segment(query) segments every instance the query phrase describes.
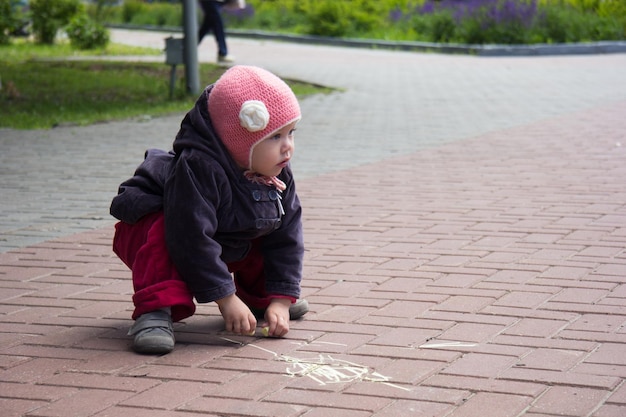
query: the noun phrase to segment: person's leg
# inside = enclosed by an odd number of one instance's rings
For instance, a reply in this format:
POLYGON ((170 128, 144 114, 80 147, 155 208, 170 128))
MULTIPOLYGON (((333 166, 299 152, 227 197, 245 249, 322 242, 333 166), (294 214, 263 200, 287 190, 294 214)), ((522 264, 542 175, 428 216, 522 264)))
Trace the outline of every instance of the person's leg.
POLYGON ((200 2, 204 15, 203 20, 198 33, 198 42, 200 42, 203 37, 212 30, 218 47, 218 57, 224 57, 228 55, 224 26, 220 9, 222 3, 215 1, 209 1, 205 0, 200 2))
POLYGON ((117 224, 113 247, 115 252, 125 264, 131 268, 135 293, 133 297, 135 308, 133 315, 135 322, 128 333, 134 337, 133 348, 140 353, 169 353, 174 347, 174 338, 172 320, 178 321, 190 316, 196 311, 193 297, 180 277, 169 257, 165 243, 163 213, 158 213, 145 217, 136 224, 130 225, 121 222, 117 224))
POLYGON ((207 9, 211 8, 209 5, 210 1, 206 0, 203 0, 199 2, 203 12, 203 18, 198 31, 198 37, 197 41, 199 45, 200 44, 205 35, 209 33, 213 26, 211 18, 212 11, 207 9))
POLYGON ((179 275, 168 254, 165 242, 164 219, 162 213, 156 213, 145 217, 135 224, 131 225, 120 222, 116 226, 113 249, 123 262, 131 269, 134 291, 133 301, 135 306, 133 316, 134 320, 145 313, 163 308, 171 308, 174 321, 179 321, 194 314, 195 308, 192 295, 179 275))

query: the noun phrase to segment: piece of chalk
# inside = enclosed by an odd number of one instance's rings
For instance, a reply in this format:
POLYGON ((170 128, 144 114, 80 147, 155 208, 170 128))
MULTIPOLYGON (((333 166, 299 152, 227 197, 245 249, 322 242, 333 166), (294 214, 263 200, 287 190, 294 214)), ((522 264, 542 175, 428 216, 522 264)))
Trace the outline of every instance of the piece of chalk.
POLYGON ((261 332, 264 337, 269 337, 269 326, 268 326, 261 328, 261 332))

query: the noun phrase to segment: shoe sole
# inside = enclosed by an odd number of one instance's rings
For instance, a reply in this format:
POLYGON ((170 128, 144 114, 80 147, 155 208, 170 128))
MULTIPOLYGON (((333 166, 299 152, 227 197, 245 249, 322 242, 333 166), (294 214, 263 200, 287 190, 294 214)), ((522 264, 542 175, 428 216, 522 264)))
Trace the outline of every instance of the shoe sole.
POLYGON ((171 339, 164 337, 150 337, 148 338, 141 338, 135 341, 133 345, 133 350, 138 353, 155 354, 163 354, 170 353, 174 348, 175 343, 171 339))

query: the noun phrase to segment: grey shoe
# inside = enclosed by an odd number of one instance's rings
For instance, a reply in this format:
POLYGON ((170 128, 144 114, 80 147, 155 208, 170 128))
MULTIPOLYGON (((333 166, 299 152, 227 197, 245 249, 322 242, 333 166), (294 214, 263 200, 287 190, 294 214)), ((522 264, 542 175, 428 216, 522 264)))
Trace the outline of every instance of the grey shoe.
POLYGON ((217 63, 219 64, 230 65, 234 64, 235 60, 235 57, 229 54, 225 55, 219 55, 218 53, 217 63))
POLYGON ((289 310, 290 320, 296 320, 300 318, 306 314, 309 310, 309 305, 307 300, 303 299, 298 299, 295 303, 290 306, 289 310))
POLYGON ((137 319, 129 331, 127 335, 134 335, 133 349, 138 353, 157 354, 165 354, 170 352, 174 349, 175 341, 172 322, 170 312, 163 310, 157 310, 142 315, 137 319))

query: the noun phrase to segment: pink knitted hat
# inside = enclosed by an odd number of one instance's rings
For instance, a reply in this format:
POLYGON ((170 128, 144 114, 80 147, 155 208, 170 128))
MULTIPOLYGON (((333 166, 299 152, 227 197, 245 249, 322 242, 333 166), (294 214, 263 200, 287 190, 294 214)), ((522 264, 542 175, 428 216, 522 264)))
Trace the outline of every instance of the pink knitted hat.
POLYGON ((219 137, 226 147, 235 161, 244 168, 250 169, 252 151, 255 145, 287 125, 301 118, 300 107, 295 95, 287 84, 275 75, 259 67, 238 65, 230 68, 217 80, 208 97, 208 108, 211 121, 219 137))

